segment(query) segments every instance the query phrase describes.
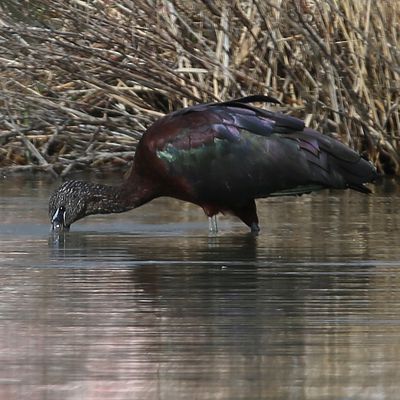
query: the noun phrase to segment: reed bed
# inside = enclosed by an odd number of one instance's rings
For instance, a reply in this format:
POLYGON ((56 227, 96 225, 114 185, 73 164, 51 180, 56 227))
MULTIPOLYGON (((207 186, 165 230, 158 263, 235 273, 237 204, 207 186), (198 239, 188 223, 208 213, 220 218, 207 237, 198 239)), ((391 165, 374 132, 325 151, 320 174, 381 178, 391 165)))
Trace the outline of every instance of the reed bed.
POLYGON ((369 157, 383 173, 399 174, 400 26, 400 2, 380 0, 250 0, 246 1, 124 0, 119 1, 49 0, 26 1, 23 11, 16 0, 2 0, 0 21, 0 166, 3 171, 38 169, 64 176, 78 168, 126 168, 133 156, 136 143, 149 124, 167 112, 199 102, 224 100, 251 94, 270 94, 285 104, 282 110, 305 119, 308 125, 338 138, 369 157))

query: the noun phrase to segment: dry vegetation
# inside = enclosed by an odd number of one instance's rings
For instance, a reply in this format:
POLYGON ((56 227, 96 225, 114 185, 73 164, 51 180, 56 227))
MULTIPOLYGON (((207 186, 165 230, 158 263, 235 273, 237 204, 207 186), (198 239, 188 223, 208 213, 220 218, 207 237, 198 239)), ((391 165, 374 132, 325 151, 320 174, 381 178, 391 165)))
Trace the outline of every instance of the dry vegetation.
POLYGON ((33 1, 3 0, 0 6, 0 165, 3 169, 41 169, 66 176, 72 169, 87 167, 122 167, 132 159, 135 143, 151 121, 172 110, 197 102, 229 99, 244 95, 265 93, 277 97, 285 104, 285 111, 304 118, 310 126, 339 137, 344 142, 364 153, 385 173, 399 173, 400 25, 400 2, 380 0, 239 0, 197 1, 174 0, 91 0, 39 0, 33 1))

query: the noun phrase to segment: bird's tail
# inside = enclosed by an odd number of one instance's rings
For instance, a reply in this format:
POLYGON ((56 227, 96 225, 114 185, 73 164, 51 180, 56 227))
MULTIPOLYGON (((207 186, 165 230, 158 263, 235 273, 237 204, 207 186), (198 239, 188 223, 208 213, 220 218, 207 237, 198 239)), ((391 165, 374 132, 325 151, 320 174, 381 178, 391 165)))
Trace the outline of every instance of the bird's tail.
POLYGON ((347 161, 339 158, 335 158, 335 165, 338 171, 342 177, 347 187, 352 189, 366 194, 371 193, 370 189, 364 185, 365 183, 372 182, 377 179, 378 175, 377 171, 373 164, 364 158, 360 157, 358 161, 354 162, 347 161))
POLYGON ((312 155, 308 154, 309 160, 320 167, 328 169, 328 186, 340 188, 349 188, 364 193, 371 193, 370 189, 363 184, 372 182, 378 178, 378 174, 374 165, 369 161, 363 158, 360 154, 338 141, 327 136, 319 134, 311 129, 307 127, 303 132, 296 136, 301 140, 306 140, 305 144, 300 145, 305 149, 308 149, 310 143, 317 141, 320 153, 318 163, 312 155), (325 153, 328 159, 326 165, 323 161, 324 157, 321 153, 325 153))

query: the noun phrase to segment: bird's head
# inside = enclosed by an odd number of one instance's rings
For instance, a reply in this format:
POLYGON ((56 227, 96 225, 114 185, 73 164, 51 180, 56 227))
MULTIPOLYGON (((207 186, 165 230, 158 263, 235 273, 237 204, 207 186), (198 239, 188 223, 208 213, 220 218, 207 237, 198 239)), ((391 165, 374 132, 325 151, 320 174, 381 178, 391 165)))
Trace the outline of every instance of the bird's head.
POLYGON ((76 221, 82 218, 86 215, 88 186, 85 182, 77 181, 66 181, 50 196, 49 203, 49 217, 52 225, 52 229, 62 231, 69 230, 71 224, 76 221))

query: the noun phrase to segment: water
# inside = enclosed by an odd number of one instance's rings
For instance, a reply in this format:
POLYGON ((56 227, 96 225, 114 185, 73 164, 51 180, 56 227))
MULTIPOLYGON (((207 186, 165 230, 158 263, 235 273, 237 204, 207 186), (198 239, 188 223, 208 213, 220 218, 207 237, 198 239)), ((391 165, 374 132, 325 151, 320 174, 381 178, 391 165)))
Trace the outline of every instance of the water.
POLYGON ((209 237, 207 220, 200 209, 169 199, 161 199, 129 213, 107 216, 92 216, 73 225, 70 233, 56 242, 49 234, 46 199, 56 184, 40 176, 10 177, 0 179, 0 399, 60 400, 197 399, 397 399, 400 391, 400 240, 399 187, 390 181, 377 186, 375 195, 367 196, 352 192, 327 192, 300 198, 277 198, 258 202, 262 233, 257 238, 247 234, 247 228, 234 218, 220 218, 220 235, 209 237))

